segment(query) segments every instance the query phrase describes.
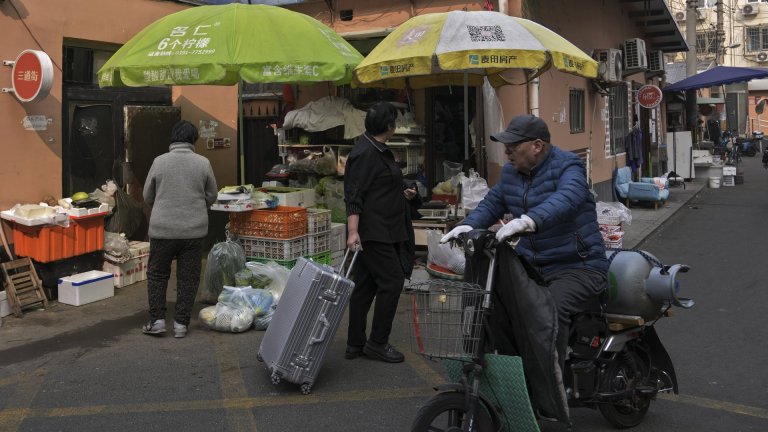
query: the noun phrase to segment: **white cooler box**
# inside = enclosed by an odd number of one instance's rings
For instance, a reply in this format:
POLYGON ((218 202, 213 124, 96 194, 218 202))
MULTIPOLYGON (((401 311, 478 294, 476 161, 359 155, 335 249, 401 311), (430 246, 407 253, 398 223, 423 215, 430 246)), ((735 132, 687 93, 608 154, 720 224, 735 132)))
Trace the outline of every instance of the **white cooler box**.
POLYGON ((61 303, 78 306, 115 296, 114 295, 113 274, 96 270, 86 272, 77 274, 58 279, 58 301, 61 303))
POLYGON ((4 317, 9 315, 12 313, 10 307, 7 297, 6 291, 0 291, 0 317, 4 317))

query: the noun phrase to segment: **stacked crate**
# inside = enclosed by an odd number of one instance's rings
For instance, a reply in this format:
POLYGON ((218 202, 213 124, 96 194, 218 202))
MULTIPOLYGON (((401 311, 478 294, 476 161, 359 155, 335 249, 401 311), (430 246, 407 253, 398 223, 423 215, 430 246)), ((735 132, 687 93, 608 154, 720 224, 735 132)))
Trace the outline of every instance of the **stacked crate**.
POLYGON ((307 234, 308 222, 308 212, 306 208, 301 207, 279 206, 273 209, 254 210, 249 212, 230 213, 230 232, 236 235, 245 252, 247 260, 261 262, 274 261, 287 268, 292 268, 298 258, 307 255, 308 247, 308 238, 307 234))
POLYGON ((331 223, 331 265, 337 269, 343 260, 346 247, 346 236, 347 232, 346 228, 346 224, 340 223, 331 223))
POLYGON ((308 208, 307 211, 307 255, 308 259, 324 264, 331 264, 331 209, 308 208))

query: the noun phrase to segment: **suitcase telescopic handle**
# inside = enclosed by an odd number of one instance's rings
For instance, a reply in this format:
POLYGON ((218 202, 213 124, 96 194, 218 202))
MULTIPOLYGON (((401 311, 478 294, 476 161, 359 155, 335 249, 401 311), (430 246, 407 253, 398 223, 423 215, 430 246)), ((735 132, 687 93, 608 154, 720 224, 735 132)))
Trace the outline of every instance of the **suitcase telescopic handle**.
POLYGON ((343 274, 345 278, 349 278, 349 276, 354 265, 356 259, 358 255, 360 249, 359 245, 354 248, 354 254, 345 274, 344 273, 344 264, 346 263, 348 256, 350 252, 350 248, 346 249, 344 257, 339 267, 338 272, 339 274, 343 274))

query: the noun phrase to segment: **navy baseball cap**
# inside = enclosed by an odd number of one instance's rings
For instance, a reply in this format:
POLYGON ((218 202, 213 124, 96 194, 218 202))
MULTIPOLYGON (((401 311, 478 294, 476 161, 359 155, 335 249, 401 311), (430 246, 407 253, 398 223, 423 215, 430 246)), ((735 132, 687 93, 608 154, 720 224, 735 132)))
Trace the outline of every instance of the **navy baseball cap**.
POLYGON ((546 142, 550 141, 550 134, 546 123, 541 119, 532 115, 520 115, 513 118, 505 130, 491 135, 491 140, 507 144, 516 144, 522 142, 540 139, 546 142))

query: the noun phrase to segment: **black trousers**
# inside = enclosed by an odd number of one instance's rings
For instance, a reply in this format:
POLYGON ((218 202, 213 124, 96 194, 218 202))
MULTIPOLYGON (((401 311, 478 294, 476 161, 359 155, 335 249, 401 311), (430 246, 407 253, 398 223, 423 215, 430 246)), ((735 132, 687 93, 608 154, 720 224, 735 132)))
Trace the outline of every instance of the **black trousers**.
POLYGON ((401 292, 404 284, 405 278, 397 245, 375 242, 364 242, 353 270, 355 287, 351 295, 349 306, 349 322, 347 344, 351 346, 362 347, 368 339, 377 344, 384 344, 388 343, 401 292), (367 318, 375 297, 375 304, 370 336, 366 337, 367 318))
POLYGON ((201 270, 202 250, 204 238, 192 239, 156 239, 150 238, 150 252, 147 272, 149 313, 151 320, 165 319, 166 311, 166 300, 168 281, 170 277, 172 260, 177 259, 176 277, 177 281, 177 297, 175 311, 175 321, 184 325, 188 325, 191 318, 191 312, 199 285, 201 270))

